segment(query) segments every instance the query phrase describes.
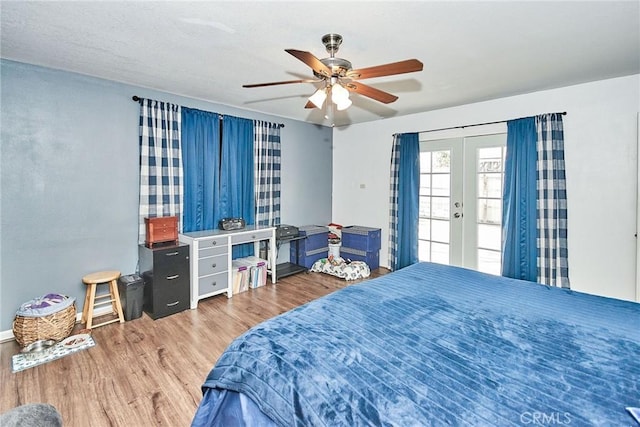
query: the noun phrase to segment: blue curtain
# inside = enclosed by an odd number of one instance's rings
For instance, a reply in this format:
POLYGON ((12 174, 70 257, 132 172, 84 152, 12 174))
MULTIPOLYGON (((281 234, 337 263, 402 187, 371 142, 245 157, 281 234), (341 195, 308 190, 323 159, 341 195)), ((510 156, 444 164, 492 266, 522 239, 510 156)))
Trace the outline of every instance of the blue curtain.
POLYGON ((419 204, 420 160, 419 140, 417 132, 395 135, 391 164, 390 213, 390 236, 389 240, 390 248, 390 267, 394 271, 418 262, 418 226, 419 204))
MULTIPOLYGON (((222 138, 222 157, 220 179, 220 217, 243 217, 247 224, 255 224, 254 164, 253 133, 253 120, 228 116, 224 116, 222 138)), ((246 245, 235 245, 233 251, 233 258, 248 256, 253 254, 253 244, 246 245)))
POLYGON ((503 256, 502 275, 508 277, 531 281, 537 281, 537 220, 536 165, 537 157, 536 146, 537 136, 535 119, 531 117, 508 121, 507 148, 505 167, 505 177, 502 220, 503 233, 502 244, 503 256))
POLYGON ((182 154, 184 169, 184 195, 183 228, 185 232, 215 229, 219 218, 216 207, 218 205, 219 191, 220 141, 220 122, 218 114, 199 110, 182 107, 182 154))

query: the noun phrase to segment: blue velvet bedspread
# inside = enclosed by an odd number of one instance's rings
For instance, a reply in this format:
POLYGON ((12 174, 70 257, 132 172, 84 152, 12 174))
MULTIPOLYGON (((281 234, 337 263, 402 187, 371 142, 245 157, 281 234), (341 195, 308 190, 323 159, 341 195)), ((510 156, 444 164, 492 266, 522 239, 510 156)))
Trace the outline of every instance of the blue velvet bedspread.
MULTIPOLYGON (((373 425, 417 426, 436 425, 572 425, 623 426, 635 423, 624 407, 640 405, 640 304, 588 295, 436 264, 420 263, 370 281, 353 285, 267 321, 249 330, 230 345, 208 376, 203 388, 235 390, 251 398, 266 415, 281 426, 348 426, 373 425)), ((194 426, 211 424, 217 393, 207 393, 194 419, 194 426)))

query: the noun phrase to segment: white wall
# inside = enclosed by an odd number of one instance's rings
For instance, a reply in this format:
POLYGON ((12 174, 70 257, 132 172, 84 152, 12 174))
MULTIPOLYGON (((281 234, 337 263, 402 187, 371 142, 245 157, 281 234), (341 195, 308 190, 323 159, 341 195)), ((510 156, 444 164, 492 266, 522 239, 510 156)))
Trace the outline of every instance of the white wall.
POLYGON ((640 74, 445 109, 334 129, 333 141, 333 221, 345 225, 363 225, 383 228, 380 264, 388 267, 388 228, 389 166, 393 134, 511 119, 545 113, 567 111, 564 119, 569 231, 569 269, 572 289, 594 294, 629 300, 635 300, 636 276, 636 238, 638 170, 637 115, 640 108, 640 74))

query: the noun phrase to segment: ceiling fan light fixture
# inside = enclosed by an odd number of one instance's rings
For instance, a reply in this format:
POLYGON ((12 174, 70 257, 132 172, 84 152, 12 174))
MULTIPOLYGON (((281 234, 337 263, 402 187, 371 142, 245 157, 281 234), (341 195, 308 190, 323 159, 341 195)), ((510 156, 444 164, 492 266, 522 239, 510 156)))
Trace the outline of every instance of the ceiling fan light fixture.
POLYGON ((351 106, 352 105, 352 101, 348 98, 347 98, 343 100, 340 100, 340 102, 336 103, 336 106, 337 110, 341 111, 345 110, 351 106))
POLYGON ((353 102, 349 98, 349 91, 339 83, 335 83, 332 87, 332 93, 331 98, 333 102, 336 106, 337 110, 341 111, 345 110, 351 106, 353 102))
POLYGON ((348 90, 344 88, 341 84, 337 83, 332 86, 331 92, 332 90, 332 101, 337 105, 343 103, 348 100, 349 100, 349 94, 348 90))
POLYGON ((319 109, 321 109, 325 100, 327 96, 326 89, 322 88, 316 91, 313 95, 308 98, 308 100, 312 103, 319 109))

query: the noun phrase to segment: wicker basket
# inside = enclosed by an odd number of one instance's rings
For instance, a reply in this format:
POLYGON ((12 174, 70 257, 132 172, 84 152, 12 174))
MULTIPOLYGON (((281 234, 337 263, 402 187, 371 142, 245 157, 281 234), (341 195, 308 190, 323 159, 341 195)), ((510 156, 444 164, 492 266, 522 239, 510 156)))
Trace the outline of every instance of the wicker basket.
POLYGON ((73 304, 59 311, 43 317, 29 317, 16 315, 13 324, 13 333, 17 342, 20 346, 24 347, 38 340, 47 340, 51 339, 59 341, 69 336, 75 324, 76 314, 76 307, 74 302, 73 304))

